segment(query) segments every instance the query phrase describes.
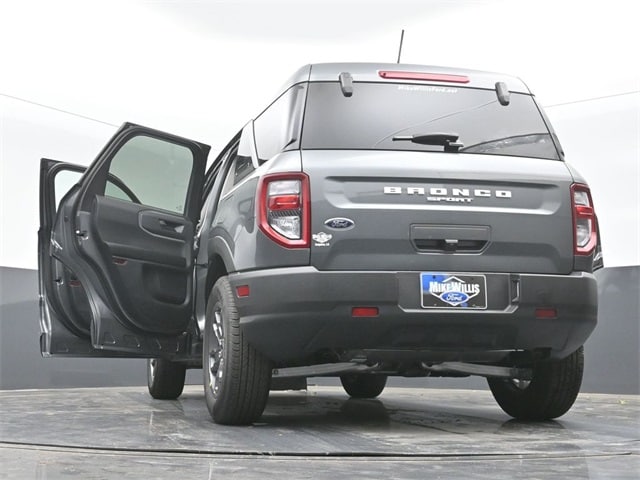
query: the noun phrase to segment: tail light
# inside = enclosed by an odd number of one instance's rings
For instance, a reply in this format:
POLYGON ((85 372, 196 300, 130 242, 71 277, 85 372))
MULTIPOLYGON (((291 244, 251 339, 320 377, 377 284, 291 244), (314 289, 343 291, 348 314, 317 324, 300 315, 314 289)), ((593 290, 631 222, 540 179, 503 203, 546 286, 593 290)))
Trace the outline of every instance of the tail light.
POLYGON ((572 184, 571 189, 572 210, 574 233, 574 251, 576 255, 590 255, 595 249, 597 242, 597 221, 589 188, 583 184, 572 184))
POLYGON ((302 173, 280 173, 262 176, 258 189, 258 216, 260 229, 271 239, 282 246, 290 248, 307 248, 311 245, 309 240, 310 224, 309 181, 308 176, 302 173))

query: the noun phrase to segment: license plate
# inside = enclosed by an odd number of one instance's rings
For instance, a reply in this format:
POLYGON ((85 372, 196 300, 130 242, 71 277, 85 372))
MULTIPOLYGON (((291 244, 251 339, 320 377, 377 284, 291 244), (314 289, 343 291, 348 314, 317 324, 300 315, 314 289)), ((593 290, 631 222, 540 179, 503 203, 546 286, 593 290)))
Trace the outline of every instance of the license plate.
POLYGON ((420 278, 421 304, 423 308, 432 308, 483 309, 487 309, 487 298, 486 279, 485 275, 475 275, 451 273, 431 272, 422 272, 420 278))

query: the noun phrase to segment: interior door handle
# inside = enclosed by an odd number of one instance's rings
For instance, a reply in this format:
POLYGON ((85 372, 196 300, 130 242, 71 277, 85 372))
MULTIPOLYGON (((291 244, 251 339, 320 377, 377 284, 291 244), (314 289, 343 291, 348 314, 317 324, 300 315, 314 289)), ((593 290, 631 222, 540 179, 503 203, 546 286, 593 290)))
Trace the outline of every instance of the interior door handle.
POLYGON ((172 216, 159 212, 148 210, 139 212, 139 227, 143 230, 152 235, 183 241, 191 235, 192 227, 188 219, 176 216, 172 216))
POLYGON ((184 224, 178 223, 180 222, 175 222, 169 221, 165 219, 158 219, 158 222, 160 226, 164 229, 171 230, 177 233, 183 233, 184 229, 184 224))

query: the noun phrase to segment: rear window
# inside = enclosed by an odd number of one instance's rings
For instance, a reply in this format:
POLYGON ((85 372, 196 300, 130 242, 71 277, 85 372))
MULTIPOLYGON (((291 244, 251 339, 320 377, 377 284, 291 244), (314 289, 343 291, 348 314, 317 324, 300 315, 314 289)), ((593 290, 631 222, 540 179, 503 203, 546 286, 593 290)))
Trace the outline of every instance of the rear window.
POLYGON ((354 83, 352 97, 344 97, 338 82, 318 82, 309 84, 302 136, 301 147, 305 149, 367 149, 429 151, 444 152, 442 145, 426 145, 392 138, 440 133, 455 134, 462 145, 458 152, 535 157, 546 159, 559 159, 554 143, 540 113, 531 96, 525 94, 511 93, 509 106, 499 104, 495 91, 453 86, 441 86, 383 83, 354 83))

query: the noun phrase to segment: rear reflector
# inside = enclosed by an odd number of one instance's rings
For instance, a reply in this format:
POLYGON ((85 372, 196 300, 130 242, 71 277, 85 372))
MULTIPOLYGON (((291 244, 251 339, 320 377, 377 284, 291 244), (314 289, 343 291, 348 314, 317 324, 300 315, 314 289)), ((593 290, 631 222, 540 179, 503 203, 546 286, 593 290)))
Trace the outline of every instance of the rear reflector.
POLYGON ((236 286, 236 293, 239 298, 248 297, 250 294, 250 287, 247 285, 236 286))
POLYGON ((426 81, 432 81, 454 83, 460 83, 464 84, 469 83, 470 79, 466 76, 447 74, 427 73, 417 72, 395 71, 379 71, 379 76, 385 79, 413 80, 426 81))
POLYGON ((298 209, 300 206, 300 197, 298 193, 294 195, 284 195, 268 196, 268 206, 269 210, 273 211, 278 210, 283 210, 298 209))
POLYGON ((378 307, 352 307, 352 317, 374 317, 378 316, 379 312, 378 307))
POLYGON ((550 319, 557 318, 557 310, 554 308, 537 308, 535 311, 535 317, 538 319, 550 319))

